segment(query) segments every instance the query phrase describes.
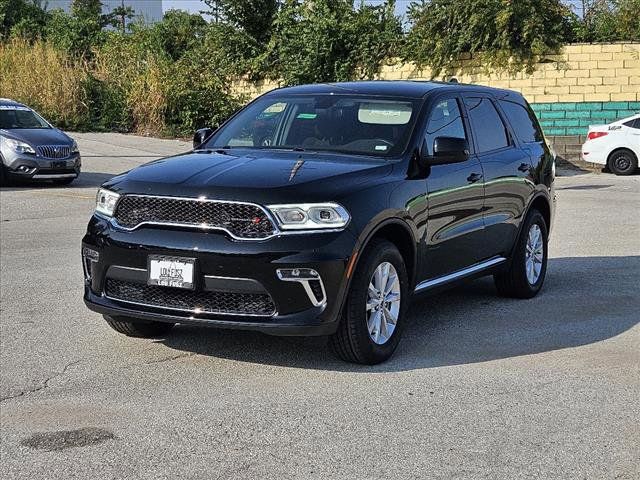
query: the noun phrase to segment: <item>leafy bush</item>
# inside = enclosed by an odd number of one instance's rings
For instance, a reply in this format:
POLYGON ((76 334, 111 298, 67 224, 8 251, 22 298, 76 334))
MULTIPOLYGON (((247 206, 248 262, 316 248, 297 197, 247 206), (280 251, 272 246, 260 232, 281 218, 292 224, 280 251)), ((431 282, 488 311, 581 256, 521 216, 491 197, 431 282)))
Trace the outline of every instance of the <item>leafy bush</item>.
POLYGON ((262 69, 273 78, 282 78, 286 84, 339 81, 373 77, 379 70, 384 59, 393 56, 399 43, 402 31, 400 21, 393 13, 393 2, 376 6, 361 5, 355 9, 351 0, 316 0, 312 2, 304 2, 297 0, 286 0, 276 17, 271 40, 262 60, 262 69))
POLYGON ((506 0, 433 0, 417 4, 412 4, 409 11, 409 17, 413 25, 407 39, 404 55, 405 60, 414 61, 417 65, 431 67, 433 76, 437 76, 450 67, 456 65, 457 60, 466 54, 472 54, 488 69, 507 70, 513 72, 524 70, 530 72, 541 55, 559 51, 570 31, 569 10, 558 0, 521 0, 517 2, 506 0))
POLYGON ((41 7, 42 0, 32 0, 28 2, 24 0, 0 0, 0 40, 15 36, 31 39, 39 37, 41 32, 49 20, 49 14, 44 11, 41 7))
POLYGON ((582 19, 576 18, 574 24, 575 40, 583 42, 604 42, 624 40, 635 41, 640 41, 640 21, 638 17, 640 10, 640 0, 588 0, 584 2, 585 11, 582 19))

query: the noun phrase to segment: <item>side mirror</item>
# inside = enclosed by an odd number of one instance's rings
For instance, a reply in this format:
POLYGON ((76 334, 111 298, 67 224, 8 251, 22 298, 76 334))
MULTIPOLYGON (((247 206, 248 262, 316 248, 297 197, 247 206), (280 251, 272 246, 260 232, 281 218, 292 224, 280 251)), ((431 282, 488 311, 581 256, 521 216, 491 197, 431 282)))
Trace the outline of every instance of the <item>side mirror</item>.
POLYGON ((196 149, 202 145, 205 141, 215 130, 211 128, 201 128, 203 129, 198 129, 195 133, 193 137, 193 149, 196 149))
POLYGON ((469 159, 469 145, 467 140, 454 137, 443 137, 445 136, 435 138, 433 148, 433 156, 424 156, 421 162, 427 165, 438 165, 463 162, 469 159))

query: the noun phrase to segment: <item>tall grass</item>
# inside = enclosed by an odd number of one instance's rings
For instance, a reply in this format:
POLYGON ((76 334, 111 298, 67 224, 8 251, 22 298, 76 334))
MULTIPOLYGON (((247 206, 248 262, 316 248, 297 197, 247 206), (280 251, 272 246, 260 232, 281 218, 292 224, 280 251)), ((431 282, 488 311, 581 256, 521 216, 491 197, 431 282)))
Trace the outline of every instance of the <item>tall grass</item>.
POLYGON ((38 41, 33 43, 20 39, 15 39, 0 45, 0 97, 8 97, 33 107, 58 126, 69 129, 83 129, 88 126, 89 116, 86 85, 88 80, 88 73, 85 65, 72 61, 64 54, 56 50, 49 44, 38 41))
MULTIPOLYGON (((113 36, 112 41, 97 52, 94 70, 95 78, 99 80, 112 99, 119 96, 115 104, 110 108, 120 108, 121 112, 126 115, 129 130, 142 134, 153 135, 165 133, 167 129, 165 122, 166 92, 169 79, 167 64, 151 52, 141 48, 129 39, 113 36)), ((119 112, 111 112, 114 116, 119 112)))
POLYGON ((93 52, 91 61, 82 61, 42 40, 30 41, 16 39, 0 44, 0 97, 9 97, 33 107, 54 124, 65 129, 76 130, 133 132, 145 135, 190 135, 195 129, 216 124, 223 120, 240 105, 241 101, 230 90, 231 78, 218 73, 219 61, 210 59, 205 50, 175 62, 152 43, 139 40, 134 34, 125 36, 113 34, 93 52))

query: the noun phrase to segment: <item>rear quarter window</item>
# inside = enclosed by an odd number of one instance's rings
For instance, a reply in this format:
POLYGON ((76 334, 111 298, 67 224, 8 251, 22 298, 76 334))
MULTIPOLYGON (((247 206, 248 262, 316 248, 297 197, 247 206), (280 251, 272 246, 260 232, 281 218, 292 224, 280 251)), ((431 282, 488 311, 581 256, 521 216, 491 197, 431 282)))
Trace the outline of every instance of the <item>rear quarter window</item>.
POLYGON ((499 103, 513 128, 516 136, 521 142, 526 143, 540 142, 543 141, 543 135, 538 125, 535 115, 531 110, 520 104, 506 100, 499 100, 499 103))
POLYGON ((624 123, 625 126, 636 129, 640 129, 640 118, 638 118, 624 123))

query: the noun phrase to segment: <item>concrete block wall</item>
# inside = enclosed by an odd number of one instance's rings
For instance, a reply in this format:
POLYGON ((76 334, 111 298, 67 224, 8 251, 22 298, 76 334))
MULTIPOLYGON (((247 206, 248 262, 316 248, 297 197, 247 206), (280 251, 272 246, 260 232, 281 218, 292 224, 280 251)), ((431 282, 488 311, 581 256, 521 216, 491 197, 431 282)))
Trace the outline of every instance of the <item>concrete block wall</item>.
POLYGON ((550 136, 585 135, 589 125, 606 124, 632 115, 640 112, 640 102, 612 101, 610 102, 591 102, 569 103, 562 102, 552 103, 533 103, 532 106, 546 134, 550 136))

